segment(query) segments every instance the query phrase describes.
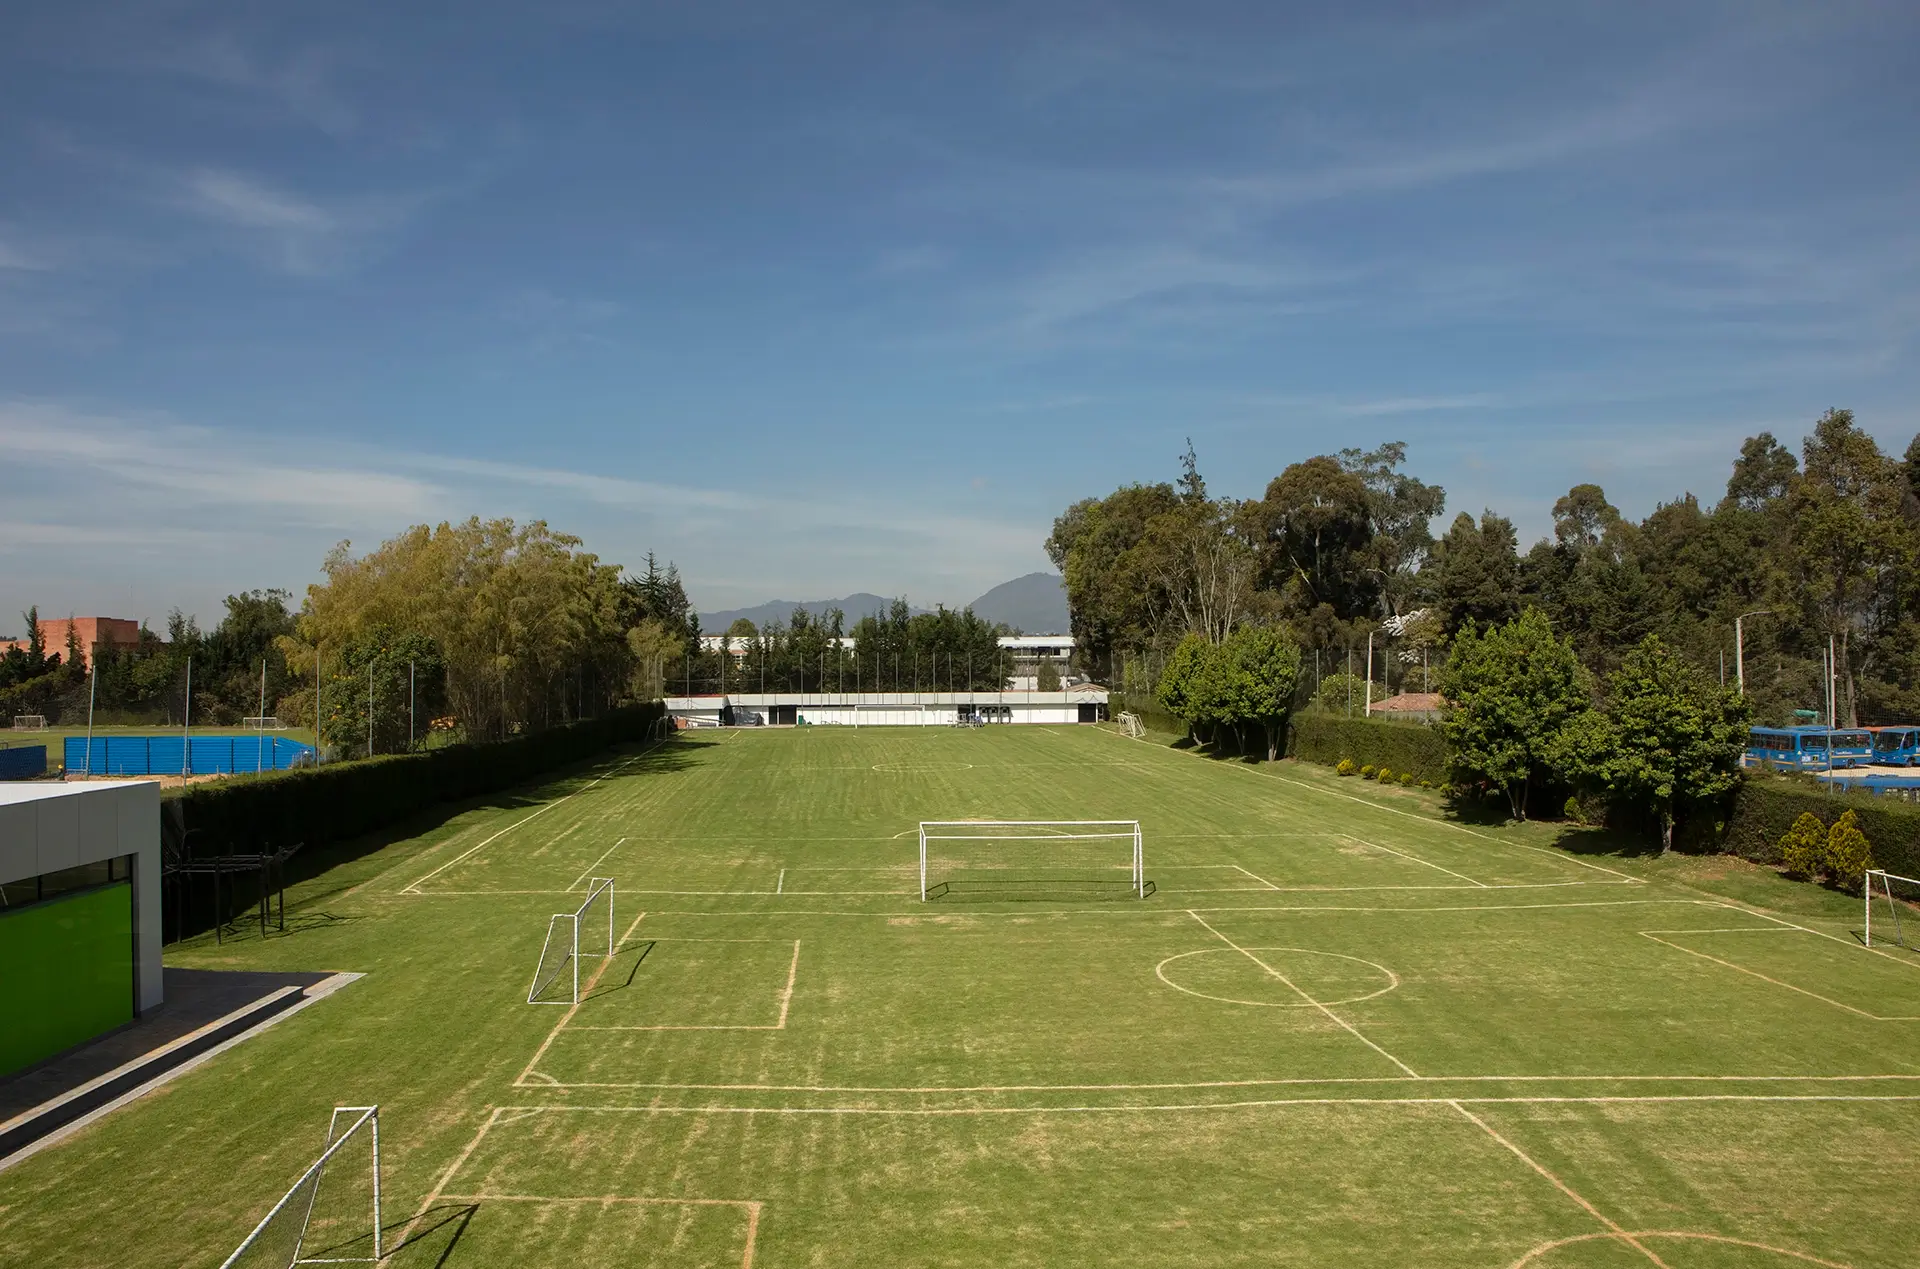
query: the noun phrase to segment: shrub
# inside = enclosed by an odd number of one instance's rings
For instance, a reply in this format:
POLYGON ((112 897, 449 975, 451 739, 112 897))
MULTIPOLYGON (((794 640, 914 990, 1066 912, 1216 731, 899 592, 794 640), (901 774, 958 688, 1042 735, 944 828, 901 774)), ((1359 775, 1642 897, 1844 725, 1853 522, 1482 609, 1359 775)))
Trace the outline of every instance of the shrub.
POLYGON ((1351 758, 1342 756, 1335 768, 1336 774, 1340 776, 1351 776, 1356 773, 1357 767, 1351 758))
POLYGON ((1584 811, 1580 804, 1578 795, 1567 797, 1563 810, 1563 817, 1570 822, 1583 825, 1587 822, 1584 811))
POLYGON ((1360 775, 1362 779, 1371 780, 1375 778, 1378 770, 1371 764, 1365 764, 1360 769, 1360 775))
POLYGON ((1416 778, 1442 783, 1448 778, 1448 757, 1445 740, 1437 728, 1406 723, 1356 717, 1351 719, 1310 712, 1293 714, 1287 725, 1286 756, 1299 760, 1334 765, 1343 757, 1362 763, 1387 766, 1397 772, 1412 772, 1416 778))
POLYGON ((1853 809, 1858 827, 1872 843, 1874 867, 1920 877, 1920 808, 1885 797, 1827 791, 1805 776, 1749 772, 1726 811, 1713 811, 1713 818, 1725 820, 1725 832, 1718 849, 1764 864, 1779 864, 1782 839, 1803 812, 1812 812, 1824 822, 1844 810, 1853 809))
POLYGON ((1849 889, 1859 890, 1866 871, 1873 866, 1870 843, 1858 826, 1856 813, 1850 808, 1832 825, 1825 842, 1825 863, 1827 871, 1835 882, 1849 889))
POLYGON ((1411 787, 1416 783, 1412 773, 1403 771, 1399 775, 1399 781, 1402 786, 1407 787, 1411 787))
POLYGON ((1802 812, 1778 844, 1780 861, 1789 873, 1810 880, 1816 879, 1826 859, 1828 839, 1827 828, 1813 812, 1802 812))
POLYGON ((1381 766, 1376 774, 1376 777, 1382 784, 1394 782, 1395 774, 1389 767, 1381 766))
POLYGON ((1432 781, 1422 779, 1424 780, 1419 781, 1419 787, 1426 789, 1432 789, 1436 787, 1432 781))

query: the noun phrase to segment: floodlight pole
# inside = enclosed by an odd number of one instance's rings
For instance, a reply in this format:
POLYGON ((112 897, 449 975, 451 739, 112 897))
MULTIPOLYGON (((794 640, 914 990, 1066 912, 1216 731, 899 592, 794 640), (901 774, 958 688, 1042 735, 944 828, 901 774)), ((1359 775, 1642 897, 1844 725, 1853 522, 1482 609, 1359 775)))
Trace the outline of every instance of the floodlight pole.
POLYGON ((90 685, 88 723, 86 747, 87 751, 82 773, 89 778, 91 774, 91 755, 93 735, 95 702, 97 691, 97 657, 90 665, 90 685))
POLYGON ((190 721, 191 699, 191 677, 192 659, 190 655, 187 660, 185 684, 185 693, 183 711, 183 764, 182 769, 183 783, 191 773, 190 762, 190 721))
POLYGON ((374 750, 373 738, 374 714, 374 667, 370 660, 368 674, 368 707, 367 740, 368 757, 373 756, 374 750))
POLYGON ((1366 684, 1364 693, 1363 716, 1370 716, 1371 702, 1371 673, 1373 665, 1373 633, 1370 629, 1368 635, 1366 673, 1366 684))
POLYGON ((260 694, 260 716, 257 722, 258 729, 257 738, 256 775, 263 771, 265 721, 264 708, 266 689, 266 659, 263 654, 260 694))
POLYGON ((1739 694, 1745 696, 1743 646, 1743 622, 1750 617, 1771 614, 1773 610, 1755 610, 1737 616, 1735 621, 1736 635, 1736 672, 1739 694))

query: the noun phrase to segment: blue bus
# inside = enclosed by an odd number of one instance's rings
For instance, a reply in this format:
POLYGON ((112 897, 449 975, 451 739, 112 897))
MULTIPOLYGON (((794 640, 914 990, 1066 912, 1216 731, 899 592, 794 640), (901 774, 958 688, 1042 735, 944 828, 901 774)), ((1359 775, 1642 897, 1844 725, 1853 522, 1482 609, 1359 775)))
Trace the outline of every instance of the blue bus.
POLYGON ((1756 727, 1751 729, 1746 756, 1749 763, 1806 770, 1824 770, 1870 765, 1875 759, 1873 738, 1868 731, 1856 729, 1830 729, 1819 727, 1798 727, 1780 728, 1756 727))
POLYGON ((1876 765, 1909 766, 1920 765, 1920 726, 1882 726, 1868 729, 1873 733, 1873 760, 1876 765))

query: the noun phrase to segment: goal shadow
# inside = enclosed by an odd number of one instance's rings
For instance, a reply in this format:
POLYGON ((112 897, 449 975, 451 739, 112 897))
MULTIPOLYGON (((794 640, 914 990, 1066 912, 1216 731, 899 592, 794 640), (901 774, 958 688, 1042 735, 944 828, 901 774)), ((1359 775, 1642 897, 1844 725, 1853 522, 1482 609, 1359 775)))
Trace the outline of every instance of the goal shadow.
POLYGON ((929 885, 925 901, 946 904, 1016 902, 1137 902, 1154 895, 1158 889, 1151 879, 1144 881, 1138 893, 1130 880, 1107 881, 1084 878, 1045 878, 1011 879, 946 879, 929 885))

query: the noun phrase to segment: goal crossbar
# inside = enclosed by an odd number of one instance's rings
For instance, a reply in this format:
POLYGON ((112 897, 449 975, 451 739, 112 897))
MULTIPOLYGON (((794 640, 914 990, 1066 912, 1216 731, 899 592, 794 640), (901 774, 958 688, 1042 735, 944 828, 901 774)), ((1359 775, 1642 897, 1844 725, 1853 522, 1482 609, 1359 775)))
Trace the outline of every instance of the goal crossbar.
MULTIPOLYGON (((377 1263, 385 1259, 382 1240, 379 1139, 379 1106, 335 1106, 329 1122, 327 1147, 221 1265, 221 1269, 235 1269, 251 1251, 268 1249, 272 1236, 292 1243, 284 1266, 349 1263, 377 1263), (305 1255, 305 1243, 313 1221, 325 1169, 364 1128, 371 1146, 371 1256, 305 1255), (353 1117, 345 1130, 334 1135, 343 1115, 353 1117)), ((281 1259, 278 1248, 273 1258, 277 1263, 281 1259)))
MULTIPOLYGON (((1876 869, 1866 871, 1863 885, 1864 915, 1863 941, 1867 947, 1873 946, 1873 911, 1876 899, 1884 903, 1886 914, 1882 922, 1883 931, 1891 922, 1893 933, 1890 941, 1899 946, 1914 947, 1905 931, 1901 910, 1904 902, 1920 902, 1920 880, 1876 869), (1904 889, 1904 894, 1895 894, 1896 885, 1904 889)), ((1882 943, 1889 941, 1883 933, 1882 943)))
POLYGON ((575 1004, 579 1002, 580 962, 583 957, 611 957, 615 951, 614 918, 615 884, 612 878, 594 877, 589 879, 588 894, 576 911, 551 915, 536 973, 528 994, 528 1004, 575 1004), (542 996, 562 975, 571 975, 566 999, 542 1000, 542 996), (605 911, 604 942, 600 918, 600 909, 605 911))
POLYGON ((1144 875, 1143 835, 1137 820, 951 820, 919 822, 920 896, 923 902, 959 888, 985 892, 995 890, 1112 890, 1122 884, 1134 897, 1145 898, 1149 890, 1144 875), (998 853, 983 848, 986 843, 1010 843, 1013 849, 998 853), (1050 843, 1063 849, 1049 854, 1039 843, 1050 843), (1091 844, 1090 848, 1072 854, 1074 843, 1091 844), (954 843, 952 851, 940 849, 954 843))

